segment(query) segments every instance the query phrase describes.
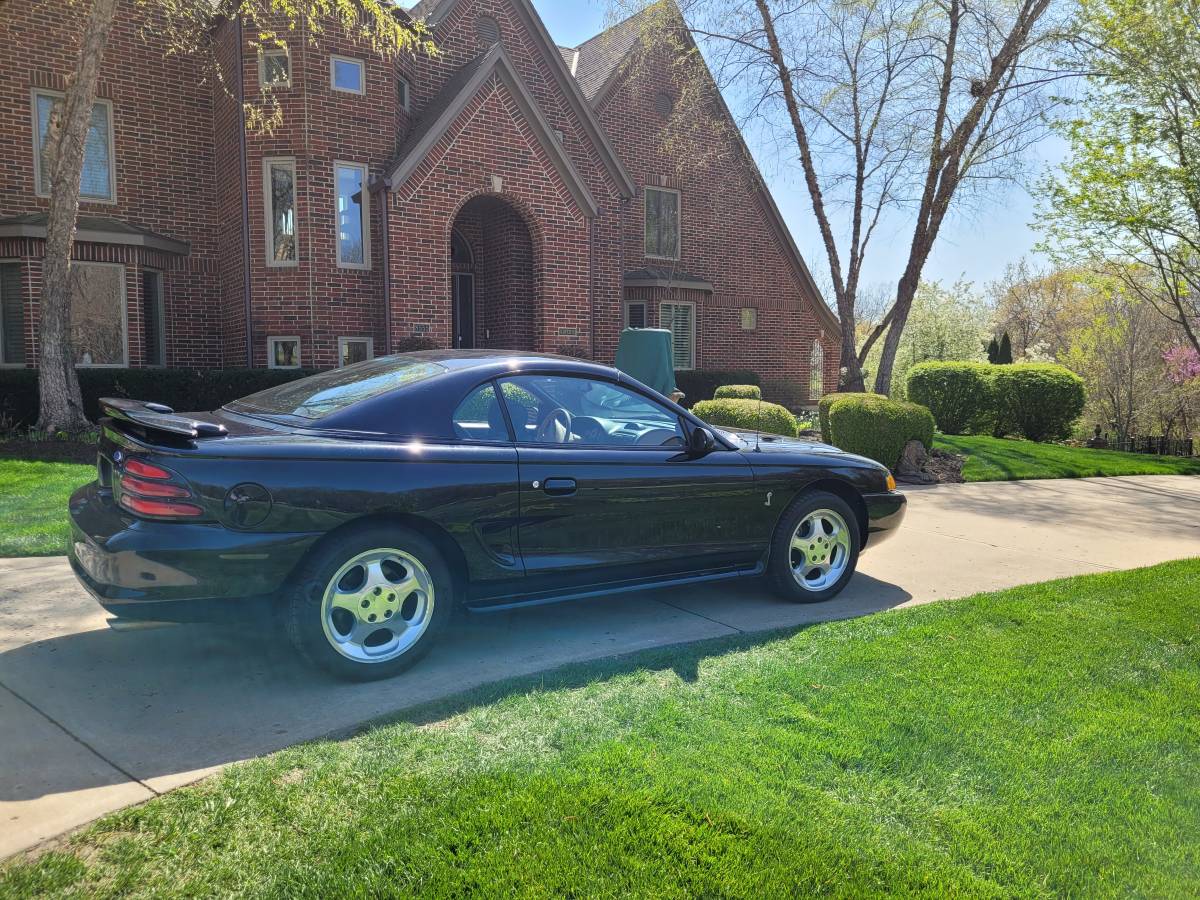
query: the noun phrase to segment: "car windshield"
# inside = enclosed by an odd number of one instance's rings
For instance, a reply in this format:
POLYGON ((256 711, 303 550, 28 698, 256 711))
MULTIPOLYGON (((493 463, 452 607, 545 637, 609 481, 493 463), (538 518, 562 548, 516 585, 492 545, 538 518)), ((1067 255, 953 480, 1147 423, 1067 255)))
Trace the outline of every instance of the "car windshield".
POLYGON ((415 383, 445 372, 447 368, 437 363, 400 356, 393 356, 376 359, 315 375, 271 388, 233 402, 226 407, 234 411, 293 416, 316 420, 335 413, 353 404, 379 395, 399 387, 415 383))

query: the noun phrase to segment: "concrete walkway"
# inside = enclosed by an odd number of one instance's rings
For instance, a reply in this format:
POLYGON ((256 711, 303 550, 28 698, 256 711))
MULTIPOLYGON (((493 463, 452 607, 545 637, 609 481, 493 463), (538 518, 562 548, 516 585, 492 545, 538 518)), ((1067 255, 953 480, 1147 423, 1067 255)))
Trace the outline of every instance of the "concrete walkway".
POLYGON ((351 727, 357 723, 493 680, 650 647, 852 616, 1070 575, 1141 566, 1200 554, 1200 477, 1161 477, 955 485, 910 490, 909 518, 899 536, 864 555, 859 573, 838 600, 815 606, 792 605, 774 599, 755 581, 728 582, 697 588, 642 593, 470 618, 406 676, 369 686, 337 683, 293 661, 283 631, 264 635, 211 626, 180 626, 120 633, 107 628, 105 615, 75 582, 62 558, 0 560, 0 858, 37 844, 103 814, 197 779, 226 764, 351 727))

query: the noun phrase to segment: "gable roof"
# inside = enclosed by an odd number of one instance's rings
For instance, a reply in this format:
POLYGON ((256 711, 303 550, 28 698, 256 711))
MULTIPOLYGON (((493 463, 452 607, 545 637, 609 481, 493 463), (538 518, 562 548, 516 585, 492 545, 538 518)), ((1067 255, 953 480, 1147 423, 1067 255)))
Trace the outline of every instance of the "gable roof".
MULTIPOLYGON (((590 103, 583 93, 559 47, 552 41, 541 19, 529 0, 510 0, 528 30, 540 44, 540 50, 554 72, 568 103, 580 122, 602 163, 616 184, 621 195, 631 197, 636 195, 636 185, 620 159, 597 119, 590 103)), ((409 13, 413 18, 424 18, 431 30, 436 29, 449 15, 461 0, 421 0, 409 13)))
POLYGON ((523 81, 515 69, 503 45, 497 42, 486 52, 458 70, 428 104, 421 118, 398 149, 393 161, 385 168, 384 178, 390 190, 395 190, 408 179, 487 81, 494 75, 507 87, 540 143, 584 214, 593 217, 599 213, 598 205, 523 81))
MULTIPOLYGON (((676 6, 683 29, 684 38, 689 47, 695 51, 711 80, 720 111, 733 126, 732 130, 744 159, 748 163, 751 176, 760 195, 769 220, 781 237, 785 251, 798 271, 801 280, 812 294, 816 315, 833 334, 840 334, 840 320, 825 301, 747 144, 744 136, 696 45, 676 6)), ((590 39, 578 48, 579 58, 576 69, 577 77, 589 86, 585 92, 591 104, 596 105, 607 95, 609 87, 619 77, 623 65, 638 45, 642 32, 642 24, 639 20, 648 10, 643 10, 590 39)))

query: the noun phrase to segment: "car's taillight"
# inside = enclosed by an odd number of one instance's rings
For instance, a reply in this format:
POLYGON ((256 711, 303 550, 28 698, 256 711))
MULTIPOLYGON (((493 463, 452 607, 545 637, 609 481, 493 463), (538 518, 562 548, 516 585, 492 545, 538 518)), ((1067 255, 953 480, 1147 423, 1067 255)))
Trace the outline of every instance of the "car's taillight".
POLYGON ((196 518, 204 515, 204 508, 195 502, 181 502, 196 500, 192 491, 175 472, 137 459, 127 459, 118 482, 120 489, 119 503, 122 507, 135 514, 160 518, 196 518))

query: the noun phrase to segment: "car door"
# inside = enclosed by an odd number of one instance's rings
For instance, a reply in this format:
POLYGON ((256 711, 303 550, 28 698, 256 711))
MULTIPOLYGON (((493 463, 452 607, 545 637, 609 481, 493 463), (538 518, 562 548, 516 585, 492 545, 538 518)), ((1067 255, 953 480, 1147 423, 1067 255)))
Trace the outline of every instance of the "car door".
POLYGON ((513 376, 501 379, 502 393, 516 437, 520 486, 519 548, 530 591, 752 567, 765 549, 765 536, 756 534, 756 495, 752 468, 741 452, 722 448, 698 457, 686 453, 686 429, 678 414, 652 398, 613 381, 554 374, 513 376))

